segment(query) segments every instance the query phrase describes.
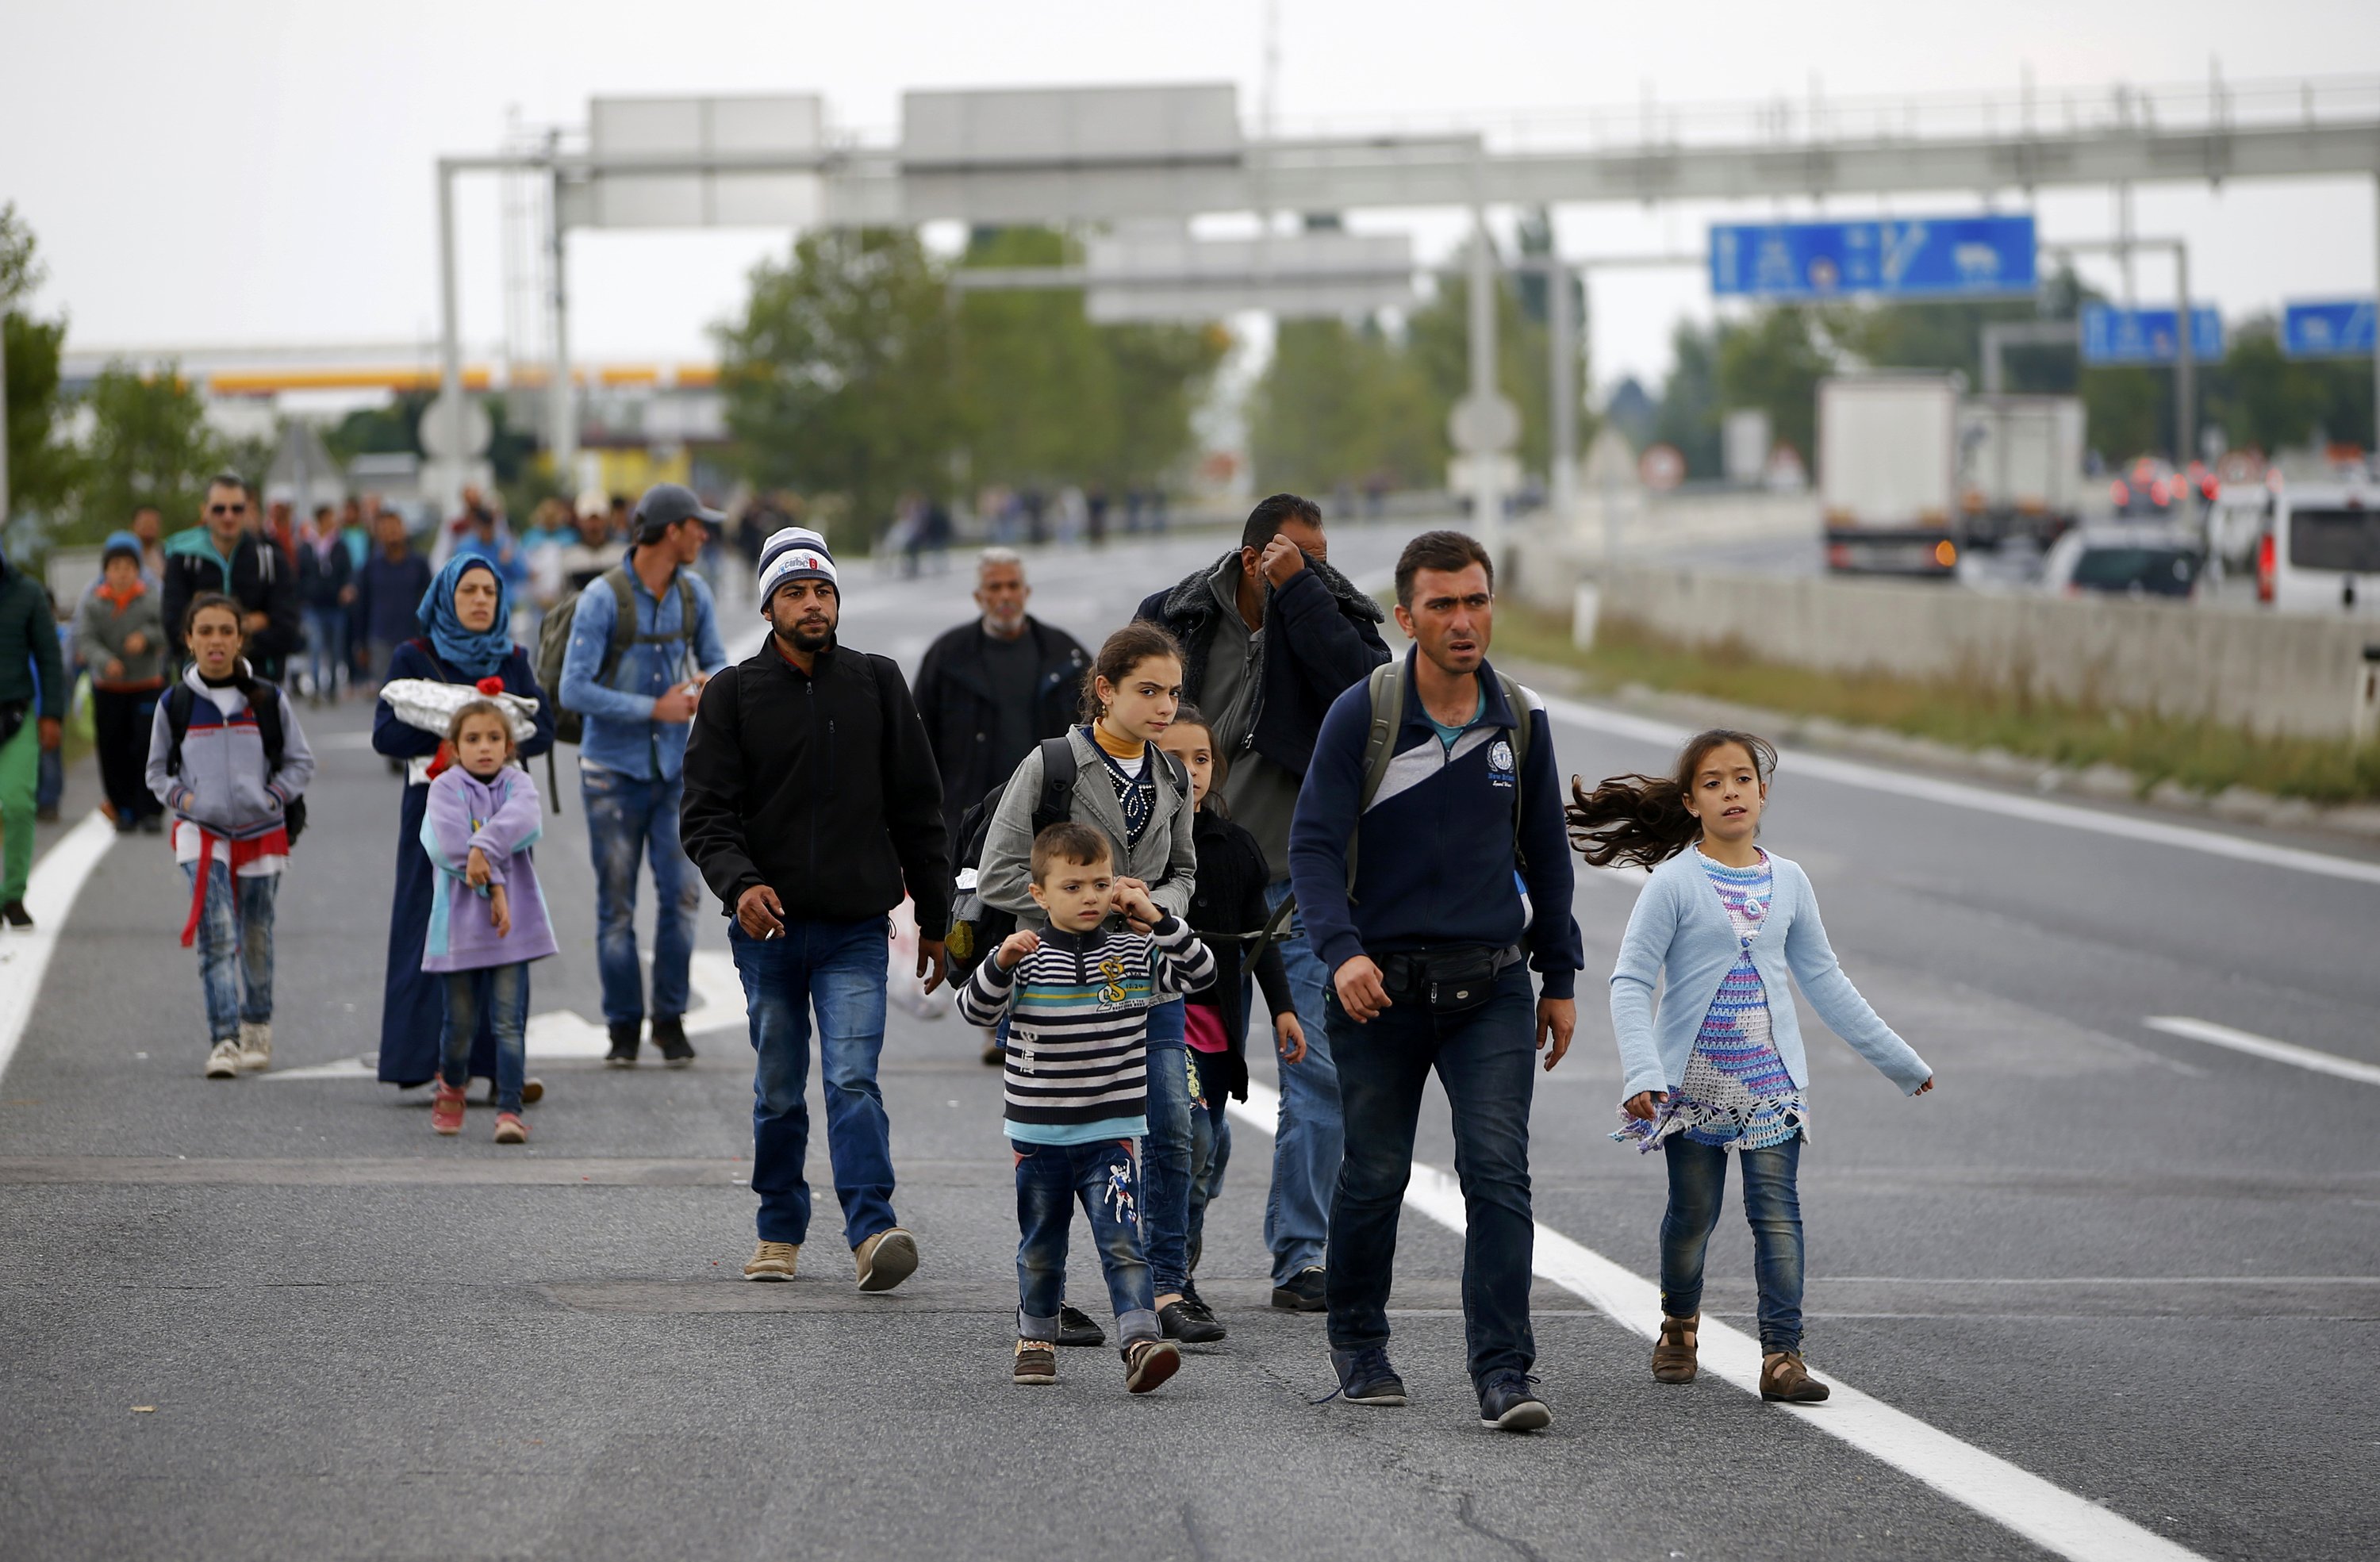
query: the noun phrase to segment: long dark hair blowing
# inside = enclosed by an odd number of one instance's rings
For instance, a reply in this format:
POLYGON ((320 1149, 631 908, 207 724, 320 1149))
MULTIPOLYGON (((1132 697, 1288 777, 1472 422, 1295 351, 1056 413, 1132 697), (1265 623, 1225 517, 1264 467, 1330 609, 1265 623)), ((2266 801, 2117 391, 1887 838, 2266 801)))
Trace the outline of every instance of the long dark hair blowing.
POLYGON ((1609 778, 1588 793, 1574 777, 1572 783, 1572 801, 1565 810, 1571 842, 1588 864, 1600 867, 1627 864, 1651 868, 1683 851, 1701 836, 1701 823, 1685 806, 1694 776, 1711 753, 1732 744, 1749 754, 1759 780, 1765 786, 1773 776, 1779 760, 1774 745, 1755 734, 1729 729, 1711 729, 1694 736, 1682 750, 1672 775, 1658 777, 1633 773, 1609 778))
POLYGON ((1181 664, 1184 660, 1180 644, 1168 631, 1151 622, 1135 620, 1111 634, 1103 643, 1090 668, 1084 672, 1081 687, 1081 720, 1087 724, 1096 724, 1105 709, 1097 694, 1097 681, 1104 677, 1111 686, 1120 687, 1140 662, 1156 658, 1172 658, 1181 664))

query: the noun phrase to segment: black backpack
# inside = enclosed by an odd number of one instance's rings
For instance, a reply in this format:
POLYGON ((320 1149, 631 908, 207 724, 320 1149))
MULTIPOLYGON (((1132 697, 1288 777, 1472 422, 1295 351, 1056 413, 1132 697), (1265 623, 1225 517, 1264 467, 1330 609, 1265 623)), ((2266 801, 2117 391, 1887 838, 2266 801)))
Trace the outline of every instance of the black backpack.
MULTIPOLYGON (((281 768, 285 745, 278 685, 261 679, 252 679, 240 688, 254 716, 264 752, 268 779, 281 768)), ((179 776, 184 740, 192 716, 195 695, 187 683, 176 680, 164 698, 171 741, 165 767, 169 776, 179 776)), ((283 829, 293 848, 307 826, 307 803, 302 794, 289 800, 285 806, 283 829)))

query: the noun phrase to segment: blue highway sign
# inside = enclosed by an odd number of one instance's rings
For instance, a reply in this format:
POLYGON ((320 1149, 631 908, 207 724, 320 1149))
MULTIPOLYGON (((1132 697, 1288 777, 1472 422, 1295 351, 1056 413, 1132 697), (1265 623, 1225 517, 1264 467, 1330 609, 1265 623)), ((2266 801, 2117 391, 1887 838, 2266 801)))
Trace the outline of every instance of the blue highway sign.
MULTIPOLYGON (((2081 354, 2083 363, 2096 365, 2161 365, 2174 363, 2178 357, 2177 310, 2170 309, 2129 309, 2093 304, 2082 311, 2081 354)), ((2193 359, 2203 364, 2221 358, 2224 351, 2224 333, 2219 310, 2213 307, 2198 307, 2192 309, 2192 351, 2193 359)))
POLYGON ((1877 295, 1900 297, 1964 297, 2031 294, 2037 283, 2034 220, 2030 214, 1771 224, 1713 225, 1710 237, 1711 285, 1714 294, 1782 300, 1815 300, 1852 295, 1877 295))
POLYGON ((2291 357, 2368 357, 2375 351, 2375 309, 2373 298, 2287 304, 2285 309, 2282 335, 2283 353, 2291 357))

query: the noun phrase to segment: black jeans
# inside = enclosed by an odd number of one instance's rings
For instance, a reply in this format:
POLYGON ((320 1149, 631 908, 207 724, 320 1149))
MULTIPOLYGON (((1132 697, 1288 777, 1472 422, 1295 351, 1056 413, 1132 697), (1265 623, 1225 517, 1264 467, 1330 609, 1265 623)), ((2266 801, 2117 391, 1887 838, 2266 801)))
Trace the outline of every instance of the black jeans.
POLYGON ((104 791, 120 821, 129 822, 161 811, 161 805, 147 788, 145 776, 154 709, 162 692, 155 690, 127 692, 94 689, 92 708, 95 744, 104 791))
POLYGON ((1330 995, 1328 1023, 1344 1113, 1345 1140, 1330 1225, 1326 1282, 1329 1343, 1342 1350, 1386 1344, 1390 1333, 1386 1315, 1401 1208, 1409 1179, 1418 1114, 1428 1073, 1435 1068, 1451 1107, 1456 1171, 1467 1208, 1463 1289, 1470 1372, 1476 1386, 1497 1371, 1528 1371, 1535 1360, 1529 1309, 1534 1239, 1528 1155, 1529 1113, 1536 1071, 1533 989, 1525 967, 1515 964, 1498 975, 1490 1000, 1462 1014, 1433 1016, 1421 994, 1392 994, 1392 1006, 1367 1023, 1356 1023, 1330 995))

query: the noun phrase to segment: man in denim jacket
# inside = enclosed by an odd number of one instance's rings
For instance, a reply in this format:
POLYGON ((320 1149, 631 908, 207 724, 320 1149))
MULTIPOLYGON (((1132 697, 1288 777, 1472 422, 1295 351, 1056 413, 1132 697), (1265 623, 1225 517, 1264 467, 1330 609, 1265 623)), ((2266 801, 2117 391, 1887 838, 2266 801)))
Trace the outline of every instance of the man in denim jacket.
POLYGON ((650 860, 657 902, 650 1005, 653 1040, 670 1067, 683 1067, 695 1058, 684 1032, 695 920, 704 888, 679 842, 683 758, 702 684, 728 662, 708 584, 688 569, 721 516, 681 485, 662 483, 647 492, 635 510, 634 546, 623 567, 637 617, 636 636, 606 676, 601 676, 618 624, 618 599, 604 579, 594 581, 577 600, 557 700, 584 718, 579 773, 597 890, 599 972, 613 1067, 634 1065, 647 1010, 633 923, 640 859, 650 860))

